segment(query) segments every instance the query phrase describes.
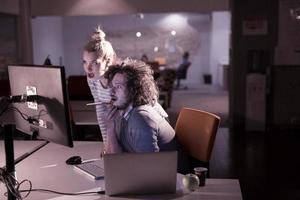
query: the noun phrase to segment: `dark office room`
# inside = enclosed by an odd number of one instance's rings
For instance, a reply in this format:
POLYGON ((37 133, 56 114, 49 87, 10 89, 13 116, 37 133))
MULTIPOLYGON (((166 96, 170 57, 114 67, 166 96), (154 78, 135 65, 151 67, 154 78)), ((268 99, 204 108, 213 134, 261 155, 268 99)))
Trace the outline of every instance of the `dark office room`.
POLYGON ((287 200, 300 199, 300 160, 297 158, 300 148, 300 0, 209 0, 205 1, 185 0, 101 0, 0 0, 0 199, 17 200, 68 199, 165 199, 258 200, 262 199, 287 200))

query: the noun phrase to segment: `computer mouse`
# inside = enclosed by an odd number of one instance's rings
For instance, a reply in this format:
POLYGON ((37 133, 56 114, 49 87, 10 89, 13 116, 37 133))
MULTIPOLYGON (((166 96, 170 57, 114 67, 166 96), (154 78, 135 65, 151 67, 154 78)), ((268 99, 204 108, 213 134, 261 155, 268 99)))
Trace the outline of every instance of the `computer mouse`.
POLYGON ((82 162, 82 160, 80 156, 73 156, 71 157, 66 160, 66 164, 71 165, 75 165, 83 163, 82 162))

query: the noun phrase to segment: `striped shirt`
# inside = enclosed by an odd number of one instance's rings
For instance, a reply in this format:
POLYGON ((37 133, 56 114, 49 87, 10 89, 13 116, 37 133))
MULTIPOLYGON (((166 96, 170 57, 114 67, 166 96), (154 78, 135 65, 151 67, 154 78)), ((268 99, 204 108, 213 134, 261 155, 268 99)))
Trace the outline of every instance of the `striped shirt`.
POLYGON ((111 89, 106 89, 101 85, 100 80, 95 80, 87 78, 87 81, 92 95, 94 99, 94 102, 102 102, 101 104, 97 104, 96 107, 96 112, 98 124, 100 129, 104 145, 106 144, 107 138, 106 126, 104 122, 104 119, 106 115, 107 109, 108 111, 107 105, 111 100, 111 89))

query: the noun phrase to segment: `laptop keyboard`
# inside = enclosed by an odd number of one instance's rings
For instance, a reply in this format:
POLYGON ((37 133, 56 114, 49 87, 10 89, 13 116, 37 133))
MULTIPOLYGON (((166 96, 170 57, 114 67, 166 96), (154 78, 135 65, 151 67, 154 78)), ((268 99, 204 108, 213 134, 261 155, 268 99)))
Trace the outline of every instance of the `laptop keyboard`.
POLYGON ((103 160, 95 160, 93 161, 85 162, 81 164, 73 166, 76 168, 80 170, 93 178, 97 180, 104 177, 104 165, 103 160))

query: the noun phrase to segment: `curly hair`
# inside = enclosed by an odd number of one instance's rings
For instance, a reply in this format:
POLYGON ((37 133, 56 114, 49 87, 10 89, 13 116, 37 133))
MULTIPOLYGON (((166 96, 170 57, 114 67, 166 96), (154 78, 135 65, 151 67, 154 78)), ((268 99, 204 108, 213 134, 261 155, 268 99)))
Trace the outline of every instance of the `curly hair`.
POLYGON ((104 77, 108 79, 110 84, 112 80, 116 74, 125 74, 127 79, 127 87, 129 91, 129 95, 133 98, 133 107, 149 104, 153 106, 158 98, 158 89, 155 81, 153 75, 153 71, 150 66, 143 62, 139 60, 125 59, 121 64, 111 65, 105 73, 104 77))

